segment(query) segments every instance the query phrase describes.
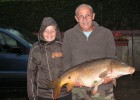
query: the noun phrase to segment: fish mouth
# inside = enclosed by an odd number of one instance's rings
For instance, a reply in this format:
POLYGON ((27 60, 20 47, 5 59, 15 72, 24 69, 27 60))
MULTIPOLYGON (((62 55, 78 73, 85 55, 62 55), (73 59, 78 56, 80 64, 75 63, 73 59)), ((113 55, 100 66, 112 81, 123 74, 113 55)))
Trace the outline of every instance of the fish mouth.
POLYGON ((135 72, 135 68, 134 67, 130 67, 129 71, 131 75, 132 74, 135 72))

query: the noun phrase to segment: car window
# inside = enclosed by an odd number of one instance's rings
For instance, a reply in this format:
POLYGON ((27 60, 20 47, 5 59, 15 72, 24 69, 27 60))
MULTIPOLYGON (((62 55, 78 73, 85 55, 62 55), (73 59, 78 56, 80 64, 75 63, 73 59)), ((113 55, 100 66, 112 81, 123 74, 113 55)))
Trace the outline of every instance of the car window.
POLYGON ((21 38, 25 41, 29 43, 31 45, 39 39, 36 38, 38 37, 29 32, 24 30, 24 31, 20 29, 18 30, 10 28, 7 28, 6 30, 21 38))
POLYGON ((3 42, 2 35, 0 32, 0 52, 2 52, 2 46, 3 42))
POLYGON ((4 42, 2 34, 0 32, 0 45, 4 44, 4 42))
POLYGON ((7 45, 11 47, 17 47, 17 42, 12 38, 4 34, 3 33, 4 42, 5 40, 5 45, 7 45))
POLYGON ((14 48, 17 47, 17 43, 16 40, 15 40, 12 38, 2 33, 0 33, 0 50, 1 54, 3 52, 13 52, 11 51, 12 49, 10 48, 14 48))

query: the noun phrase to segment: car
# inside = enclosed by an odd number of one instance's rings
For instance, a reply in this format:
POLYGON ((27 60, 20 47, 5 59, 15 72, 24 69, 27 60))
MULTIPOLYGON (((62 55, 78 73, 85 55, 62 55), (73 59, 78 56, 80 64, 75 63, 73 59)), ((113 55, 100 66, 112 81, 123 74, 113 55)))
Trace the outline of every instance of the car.
POLYGON ((20 31, 8 28, 9 29, 0 28, 0 85, 1 83, 0 88, 2 88, 7 87, 5 88, 12 87, 26 87, 27 81, 27 67, 29 52, 31 47, 33 43, 37 41, 37 36, 31 33, 20 32, 20 31))

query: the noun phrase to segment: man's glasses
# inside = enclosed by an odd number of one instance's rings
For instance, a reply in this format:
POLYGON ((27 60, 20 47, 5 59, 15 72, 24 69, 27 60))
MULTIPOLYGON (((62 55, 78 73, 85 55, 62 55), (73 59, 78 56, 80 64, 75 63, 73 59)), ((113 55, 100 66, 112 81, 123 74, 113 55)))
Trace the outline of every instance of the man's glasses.
POLYGON ((82 15, 78 16, 79 21, 80 20, 84 19, 88 19, 92 17, 92 15, 90 14, 88 14, 84 16, 82 15))

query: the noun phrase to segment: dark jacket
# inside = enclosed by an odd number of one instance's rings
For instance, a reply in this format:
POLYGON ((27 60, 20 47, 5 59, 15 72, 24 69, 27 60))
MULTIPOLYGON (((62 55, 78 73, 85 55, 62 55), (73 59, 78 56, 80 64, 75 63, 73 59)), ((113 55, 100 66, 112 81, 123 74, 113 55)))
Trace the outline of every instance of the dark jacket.
MULTIPOLYGON (((45 98, 52 98, 53 96, 52 94, 53 90, 47 88, 47 83, 51 81, 63 72, 65 68, 63 68, 62 63, 62 56, 54 56, 55 53, 61 53, 62 55, 61 48, 61 36, 58 27, 56 23, 52 18, 48 17, 46 18, 44 18, 41 25, 38 38, 39 40, 38 42, 34 43, 30 51, 28 63, 27 76, 27 80, 28 96, 30 100, 36 100, 37 96, 45 98), (43 39, 42 34, 47 26, 51 26, 49 25, 55 25, 57 28, 57 35, 55 40, 51 42, 48 42, 43 39)), ((69 93, 67 93, 65 88, 63 88, 59 97, 61 97, 66 95, 69 93)))
POLYGON ((63 65, 69 67, 71 67, 80 64, 80 63, 94 59, 110 57, 112 58, 116 58, 115 53, 116 53, 116 49, 113 35, 110 30, 101 26, 100 26, 95 22, 93 22, 94 28, 91 34, 90 34, 88 38, 85 35, 82 31, 79 25, 80 24, 78 24, 64 33, 64 37, 63 44, 62 49, 63 47, 63 65))

